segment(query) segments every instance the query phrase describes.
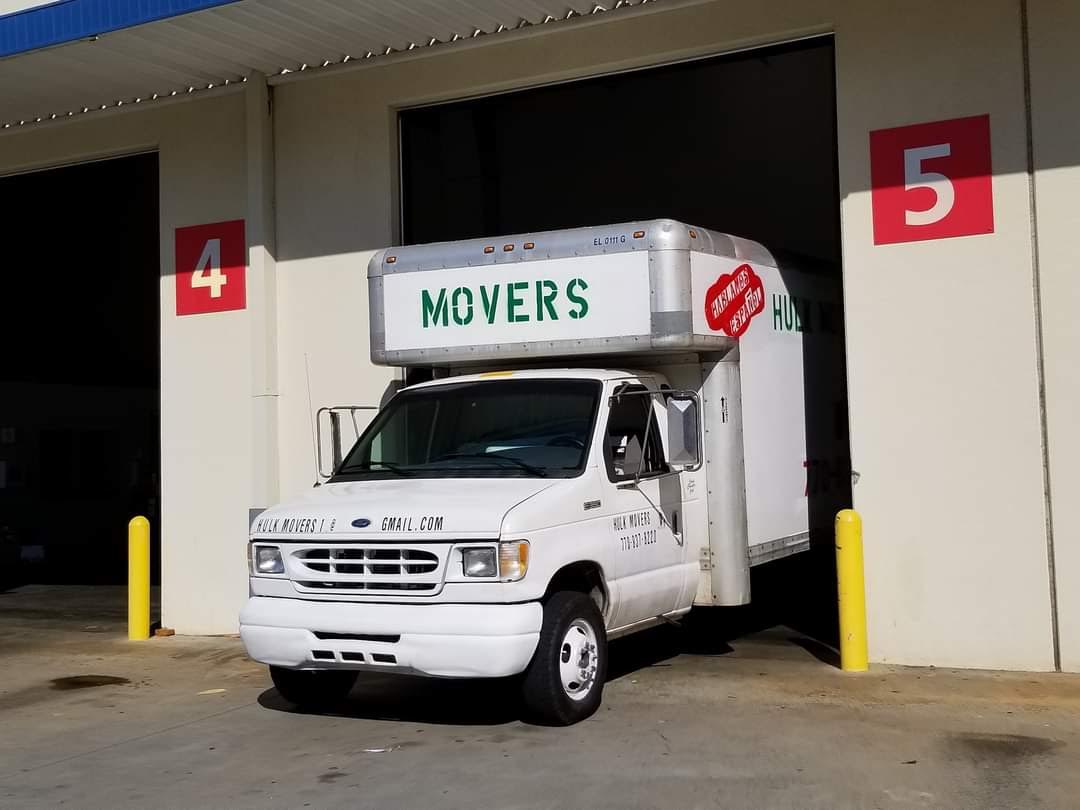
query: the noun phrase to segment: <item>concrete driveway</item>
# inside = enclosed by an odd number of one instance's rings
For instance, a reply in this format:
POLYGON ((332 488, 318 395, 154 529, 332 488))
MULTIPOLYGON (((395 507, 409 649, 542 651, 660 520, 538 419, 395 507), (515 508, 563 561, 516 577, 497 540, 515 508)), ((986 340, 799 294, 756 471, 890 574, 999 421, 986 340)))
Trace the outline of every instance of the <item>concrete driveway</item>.
POLYGON ((1080 790, 1080 677, 880 667, 864 676, 843 675, 827 663, 831 651, 780 626, 725 642, 724 617, 707 615, 690 630, 662 629, 612 644, 612 673, 599 714, 578 726, 557 730, 519 722, 510 685, 364 677, 340 712, 326 716, 291 713, 235 638, 164 638, 130 644, 123 635, 123 590, 26 587, 0 593, 0 807, 15 807, 706 808, 1076 807, 1080 790))

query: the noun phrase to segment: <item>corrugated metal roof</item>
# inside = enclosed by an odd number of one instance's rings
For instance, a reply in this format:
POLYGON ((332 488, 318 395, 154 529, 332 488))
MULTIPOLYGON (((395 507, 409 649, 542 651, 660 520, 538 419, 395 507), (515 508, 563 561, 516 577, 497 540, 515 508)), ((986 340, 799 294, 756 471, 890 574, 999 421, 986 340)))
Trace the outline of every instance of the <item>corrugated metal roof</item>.
POLYGON ((646 4, 653 0, 335 0, 242 0, 162 19, 65 44, 0 59, 0 126, 5 129, 198 91, 241 81, 254 70, 270 76, 429 47, 452 47, 458 41, 646 4))

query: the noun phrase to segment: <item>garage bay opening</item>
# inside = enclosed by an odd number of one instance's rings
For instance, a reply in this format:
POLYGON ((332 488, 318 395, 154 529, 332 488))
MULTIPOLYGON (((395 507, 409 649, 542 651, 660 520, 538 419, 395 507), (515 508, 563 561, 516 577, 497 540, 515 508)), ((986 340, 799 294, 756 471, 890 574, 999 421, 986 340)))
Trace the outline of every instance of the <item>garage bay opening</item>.
MULTIPOLYGON (((841 285, 841 263, 833 38, 824 36, 719 56, 400 111, 401 237, 405 245, 668 218, 758 241, 776 257, 841 285)), ((803 359, 803 397, 807 429, 800 481, 811 520, 811 551, 753 568, 753 605, 725 609, 709 626, 731 636, 786 625, 826 644, 835 644, 835 571, 831 533, 835 508, 851 504, 851 483, 846 396, 826 413, 811 411, 827 398, 813 395, 816 390, 844 383, 843 352, 825 359, 808 352, 803 359)), ((762 302, 762 314, 777 331, 843 335, 843 305, 792 294, 774 295, 762 302)), ((484 313, 481 291, 467 287, 430 290, 429 329, 464 330, 484 313)), ((544 289, 520 291, 522 307, 546 316, 544 289)), ((551 314, 562 317, 556 305, 574 302, 557 289, 551 314)))
POLYGON ((126 525, 131 516, 142 513, 151 519, 156 583, 159 530, 159 285, 158 158, 154 152, 0 178, 0 193, 5 201, 4 293, 0 298, 0 551, 0 587, 41 583, 122 585, 126 580, 126 525))

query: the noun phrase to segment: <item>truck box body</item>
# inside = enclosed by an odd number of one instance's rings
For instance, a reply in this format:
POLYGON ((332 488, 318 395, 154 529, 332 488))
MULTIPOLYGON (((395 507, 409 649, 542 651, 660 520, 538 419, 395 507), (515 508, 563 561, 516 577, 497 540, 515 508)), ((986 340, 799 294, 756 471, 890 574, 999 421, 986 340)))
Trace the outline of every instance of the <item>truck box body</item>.
POLYGON ((749 602, 749 566, 807 549, 811 528, 828 529, 836 509, 848 499, 849 483, 841 311, 838 289, 833 281, 778 262, 766 248, 756 242, 668 220, 652 221, 388 249, 375 254, 368 266, 372 361, 383 364, 431 367, 451 372, 550 365, 591 365, 659 371, 673 387, 696 391, 701 396, 708 541, 701 546, 701 578, 696 603, 732 606, 749 602))
POLYGON ((757 243, 667 221, 658 221, 390 249, 377 253, 368 265, 373 362, 396 365, 432 365, 493 360, 509 362, 541 358, 591 356, 677 350, 729 351, 735 343, 726 333, 707 328, 703 312, 699 319, 692 305, 716 279, 707 278, 712 260, 690 269, 692 253, 735 267, 745 262, 773 265, 772 257, 757 243))

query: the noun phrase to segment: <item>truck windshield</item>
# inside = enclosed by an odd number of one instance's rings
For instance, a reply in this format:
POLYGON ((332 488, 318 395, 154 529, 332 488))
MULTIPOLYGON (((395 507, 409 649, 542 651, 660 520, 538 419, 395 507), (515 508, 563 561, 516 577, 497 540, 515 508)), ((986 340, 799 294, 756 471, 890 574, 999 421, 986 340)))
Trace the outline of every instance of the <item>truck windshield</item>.
POLYGON ((352 448, 331 480, 342 481, 405 477, 430 478, 453 477, 575 477, 584 467, 602 387, 598 381, 557 379, 527 380, 503 379, 444 384, 401 392, 382 410, 352 448))

